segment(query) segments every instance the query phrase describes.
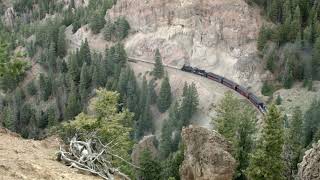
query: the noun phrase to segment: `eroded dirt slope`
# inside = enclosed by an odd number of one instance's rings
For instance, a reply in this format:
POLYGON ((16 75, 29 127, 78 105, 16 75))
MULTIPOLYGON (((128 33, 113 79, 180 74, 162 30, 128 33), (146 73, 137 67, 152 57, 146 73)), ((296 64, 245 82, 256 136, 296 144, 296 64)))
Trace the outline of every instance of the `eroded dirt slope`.
POLYGON ((55 160, 55 153, 59 148, 59 138, 51 137, 43 141, 25 140, 15 134, 9 132, 4 129, 0 128, 0 180, 68 180, 89 180, 101 179, 91 175, 80 174, 77 170, 69 168, 55 160))

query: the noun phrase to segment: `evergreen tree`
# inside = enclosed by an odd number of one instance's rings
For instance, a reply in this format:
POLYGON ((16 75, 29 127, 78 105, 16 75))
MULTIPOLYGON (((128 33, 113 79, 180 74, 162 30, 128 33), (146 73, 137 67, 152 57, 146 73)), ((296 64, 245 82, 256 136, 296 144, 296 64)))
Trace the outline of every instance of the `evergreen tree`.
POLYGON ((67 50, 65 37, 65 28, 66 28, 65 26, 61 26, 59 29, 59 34, 57 44, 57 55, 62 58, 63 57, 65 56, 67 52, 65 51, 67 50))
POLYGON ((55 44, 53 43, 51 43, 49 48, 47 61, 49 68, 50 71, 53 72, 56 70, 56 55, 55 44))
MULTIPOLYGON (((88 64, 86 65, 91 65, 91 60, 92 62, 91 57, 90 48, 88 42, 88 41, 86 38, 84 42, 83 41, 80 48, 79 55, 80 57, 79 58, 83 61, 81 62, 85 62, 88 64)), ((79 65, 82 66, 82 65, 83 64, 79 65)))
POLYGON ((237 132, 235 148, 235 156, 238 163, 237 169, 237 173, 236 175, 238 179, 246 179, 245 171, 248 167, 249 165, 249 161, 250 153, 252 152, 253 148, 254 141, 253 140, 253 136, 256 130, 255 128, 256 116, 256 115, 253 109, 246 105, 247 106, 242 106, 243 108, 239 113, 239 117, 237 121, 237 128, 236 130, 237 132))
POLYGON ((153 130, 153 124, 152 115, 150 109, 150 104, 151 100, 150 93, 148 90, 148 85, 145 75, 143 79, 142 88, 140 92, 139 106, 139 108, 140 112, 138 114, 140 115, 136 125, 135 131, 136 130, 135 134, 135 138, 138 139, 139 139, 143 136, 145 132, 152 132, 153 130))
POLYGON ((57 122, 55 108, 52 106, 48 108, 47 112, 47 116, 48 126, 51 127, 57 124, 57 122))
POLYGON ((3 115, 4 125, 3 123, 4 127, 5 127, 10 130, 13 131, 15 130, 15 119, 14 115, 15 117, 14 111, 12 105, 9 105, 5 107, 3 111, 4 114, 3 115))
POLYGON ((114 26, 113 24, 109 19, 106 23, 103 31, 105 40, 110 41, 112 40, 112 36, 114 32, 114 26))
POLYGON ((160 90, 158 99, 157 100, 157 105, 160 112, 164 112, 170 107, 172 99, 171 90, 171 88, 168 76, 166 76, 162 82, 160 90))
POLYGON ((313 48, 312 57, 312 71, 313 77, 317 78, 318 80, 320 77, 320 37, 318 38, 317 38, 313 48))
POLYGON ((104 14, 105 15, 102 10, 101 12, 97 11, 98 12, 95 12, 92 16, 90 20, 89 26, 94 34, 98 34, 102 28, 103 28, 106 22, 104 18, 104 14))
POLYGON ((163 77, 164 73, 164 68, 162 63, 162 59, 160 54, 159 49, 157 49, 155 55, 155 63, 153 71, 153 76, 154 74, 155 78, 160 79, 163 77))
POLYGON ((81 108, 78 96, 77 88, 75 84, 73 83, 72 82, 71 89, 71 90, 68 96, 67 104, 65 110, 65 119, 71 120, 72 119, 81 112, 81 108))
POLYGON ((156 84, 155 86, 155 82, 153 79, 149 81, 148 86, 148 90, 150 94, 151 102, 151 104, 155 104, 157 99, 157 96, 155 90, 156 84))
POLYGON ((257 41, 257 47, 259 51, 262 51, 264 48, 268 40, 268 34, 267 30, 268 31, 265 26, 266 25, 263 25, 260 30, 257 41))
POLYGON ((300 109, 301 108, 296 107, 294 111, 292 119, 289 130, 287 134, 286 144, 285 148, 288 155, 287 163, 289 164, 289 172, 288 174, 293 178, 296 173, 298 168, 297 165, 300 162, 301 154, 303 147, 303 120, 302 113, 300 109))
POLYGON ((252 155, 250 161, 249 167, 248 167, 247 171, 249 178, 259 180, 267 180, 271 179, 276 180, 280 180, 284 179, 283 172, 284 174, 284 162, 282 156, 282 149, 284 142, 283 122, 280 113, 275 105, 271 105, 268 109, 267 115, 265 119, 265 126, 263 130, 261 139, 259 144, 255 151, 252 155))
POLYGON ((278 95, 276 101, 276 105, 281 105, 282 101, 282 99, 280 95, 278 95))
POLYGON ((39 83, 41 92, 41 96, 44 101, 47 101, 51 95, 52 93, 52 83, 49 78, 45 77, 45 75, 41 74, 40 73, 39 79, 39 83))
POLYGON ((320 115, 320 101, 318 100, 314 100, 306 112, 304 116, 304 125, 303 123, 304 136, 305 146, 310 146, 312 143, 317 141, 316 136, 317 131, 319 131, 320 123, 319 119, 320 115))
POLYGON ((119 17, 116 21, 115 23, 114 21, 115 26, 115 30, 117 39, 120 40, 121 40, 127 37, 130 27, 130 26, 127 20, 123 17, 119 17))
POLYGON ((236 140, 235 139, 235 135, 236 131, 235 130, 237 126, 237 122, 239 109, 240 107, 239 102, 236 97, 235 98, 229 90, 225 95, 223 99, 221 101, 218 106, 216 119, 213 119, 216 124, 217 131, 221 134, 228 140, 234 144, 235 144, 236 140))
POLYGON ((183 89, 183 93, 181 107, 180 109, 181 115, 182 124, 185 126, 189 125, 189 121, 192 116, 196 111, 199 104, 199 100, 197 90, 195 84, 193 83, 189 86, 186 82, 183 89))
POLYGON ((161 178, 161 164, 156 160, 152 158, 151 153, 150 151, 146 150, 144 150, 140 155, 139 164, 142 170, 139 171, 139 176, 141 179, 148 180, 160 180, 161 178))
POLYGON ((90 79, 88 67, 86 63, 84 63, 81 69, 80 82, 79 87, 79 91, 81 100, 82 108, 84 108, 86 104, 87 99, 90 89, 90 79))
POLYGON ((76 55, 75 54, 71 54, 68 61, 69 65, 68 63, 68 73, 72 81, 76 83, 77 84, 78 84, 80 80, 80 76, 81 72, 78 65, 78 59, 76 55))
POLYGON ((293 34, 291 38, 295 38, 291 40, 294 40, 298 38, 300 38, 301 28, 302 21, 301 16, 301 12, 299 6, 297 6, 294 12, 294 14, 292 24, 292 28, 290 32, 290 33, 294 33, 293 34))
POLYGON ((37 90, 38 90, 34 81, 33 79, 27 86, 27 91, 30 96, 33 96, 37 94, 37 90))

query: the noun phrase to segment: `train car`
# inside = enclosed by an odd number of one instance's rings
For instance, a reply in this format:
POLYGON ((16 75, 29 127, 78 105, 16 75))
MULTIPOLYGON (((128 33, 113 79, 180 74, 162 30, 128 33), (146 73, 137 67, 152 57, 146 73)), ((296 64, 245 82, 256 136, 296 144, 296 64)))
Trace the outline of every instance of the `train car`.
POLYGON ((183 65, 184 66, 180 69, 183 71, 189 72, 193 72, 194 70, 191 66, 183 65))
POLYGON ((249 99, 259 110, 261 112, 264 114, 267 113, 267 108, 266 106, 261 100, 251 93, 250 92, 248 97, 249 99))
POLYGON ((208 78, 217 82, 222 83, 222 82, 224 78, 223 77, 213 73, 209 72, 208 74, 207 72, 207 78, 208 78))
POLYGON ((234 90, 235 90, 235 89, 237 85, 237 84, 232 81, 225 78, 224 78, 222 82, 222 84, 223 84, 228 87, 234 90))
POLYGON ((204 70, 199 69, 197 68, 192 69, 194 70, 193 73, 201 76, 207 77, 207 72, 204 70))
POLYGON ((249 92, 243 87, 239 85, 237 85, 235 89, 237 92, 247 98, 248 98, 249 94, 249 92))

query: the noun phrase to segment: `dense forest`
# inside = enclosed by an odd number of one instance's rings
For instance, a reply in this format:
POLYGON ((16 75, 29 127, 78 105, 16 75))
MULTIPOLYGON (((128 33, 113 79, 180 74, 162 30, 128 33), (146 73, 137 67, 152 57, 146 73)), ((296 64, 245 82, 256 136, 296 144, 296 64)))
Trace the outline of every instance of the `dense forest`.
MULTIPOLYGON (((0 20, 0 124, 10 130, 18 133, 25 138, 41 139, 53 133, 58 133, 64 141, 76 134, 85 139, 94 133, 104 144, 116 138, 119 142, 113 150, 130 163, 133 145, 147 135, 156 133, 152 108, 167 115, 158 141, 154 142, 160 153, 159 157, 154 158, 148 150, 142 151, 139 161, 140 169, 135 169, 122 161, 111 159, 112 164, 133 179, 156 180, 176 180, 180 179, 179 168, 184 158, 185 145, 181 143, 181 128, 191 125, 191 117, 198 111, 199 99, 196 85, 185 83, 181 97, 176 97, 172 92, 169 76, 164 67, 159 49, 154 52, 155 65, 151 72, 137 75, 130 66, 123 42, 130 34, 130 25, 124 16, 113 19, 106 17, 106 12, 117 2, 113 0, 102 0, 90 1, 87 7, 76 7, 74 0, 71 0, 67 7, 61 1, 47 0, 14 0, 13 8, 17 14, 14 23, 9 25, 0 20), (87 24, 93 34, 101 33, 109 45, 105 49, 104 53, 99 53, 90 48, 88 39, 83 40, 80 47, 75 50, 69 49, 65 31, 67 27, 72 27, 72 33, 76 32, 87 24)), ((267 114, 260 119, 254 109, 228 92, 217 106, 217 113, 212 122, 215 129, 231 143, 233 157, 238 161, 234 178, 239 180, 252 179, 296 179, 298 164, 302 158, 304 152, 320 139, 320 100, 315 100, 305 113, 298 107, 291 111, 292 116, 288 117, 277 108, 282 102, 280 95, 269 105, 267 114)), ((261 92, 265 95, 272 95, 273 91, 280 87, 291 88, 296 81, 303 81, 303 86, 312 91, 312 82, 320 79, 320 3, 315 0, 246 0, 250 5, 260 7, 266 20, 260 31, 257 44, 259 54, 265 63, 265 68, 273 74, 277 83, 265 82, 261 92)), ((0 0, 0 15, 4 16, 5 7, 0 0)))
POLYGON ((77 133, 99 132, 98 137, 105 142, 116 137, 121 140, 118 151, 119 155, 130 161, 130 154, 134 143, 139 141, 144 135, 155 132, 151 110, 154 105, 162 114, 169 110, 169 116, 162 131, 162 139, 157 143, 161 151, 161 160, 153 160, 147 151, 141 156, 141 165, 145 170, 137 172, 121 162, 112 161, 114 166, 121 166, 120 170, 124 172, 131 177, 138 176, 147 179, 153 176, 179 179, 179 165, 183 160, 180 142, 180 133, 183 126, 190 124, 189 119, 197 109, 198 103, 198 97, 197 90, 194 84, 185 84, 182 97, 174 97, 171 93, 170 82, 162 64, 161 54, 158 50, 154 53, 156 64, 153 71, 143 76, 141 85, 137 80, 135 74, 128 64, 126 52, 121 41, 128 36, 130 26, 124 17, 119 17, 115 21, 105 20, 105 13, 116 2, 109 0, 89 1, 89 6, 76 8, 73 0, 67 8, 63 8, 63 4, 49 0, 44 1, 30 0, 16 0, 13 6, 18 16, 13 25, 9 27, 2 22, 0 24, 0 36, 1 88, 3 92, 1 99, 1 121, 3 126, 28 138, 42 139, 52 132, 58 132, 65 140, 77 133), (90 49, 87 38, 76 51, 69 51, 65 33, 66 27, 72 25, 72 31, 76 32, 80 27, 87 24, 93 33, 103 33, 105 39, 115 45, 105 48, 105 54, 98 53, 90 49), (28 74, 37 64, 41 69, 29 78, 28 74), (158 168, 157 174, 150 174, 147 168, 158 168), (160 92, 156 93, 155 88, 159 82, 160 92), (23 47, 26 51, 15 51, 19 47, 23 47), (176 136, 170 138, 175 131, 176 136), (98 98, 97 103, 91 102, 98 98), (95 112, 93 117, 91 107, 95 112), (48 18, 48 15, 57 15, 48 18), (102 124, 101 119, 106 121, 102 124))
MULTIPOLYGON (((262 27, 259 34, 257 47, 260 52, 260 54, 265 61, 265 68, 274 74, 277 81, 285 88, 292 88, 294 81, 303 81, 303 85, 312 91, 312 80, 319 80, 319 69, 320 65, 319 61, 320 47, 320 3, 316 0, 247 0, 251 4, 256 4, 261 7, 262 12, 269 22, 266 22, 262 27)), ((270 82, 266 82, 261 93, 268 95, 277 88, 270 82)))

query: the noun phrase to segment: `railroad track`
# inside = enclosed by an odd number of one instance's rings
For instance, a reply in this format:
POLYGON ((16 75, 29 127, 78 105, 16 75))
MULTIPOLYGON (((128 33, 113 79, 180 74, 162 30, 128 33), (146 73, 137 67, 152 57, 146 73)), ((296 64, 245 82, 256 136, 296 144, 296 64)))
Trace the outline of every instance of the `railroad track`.
MULTIPOLYGON (((207 72, 203 70, 189 66, 184 66, 181 68, 174 66, 163 64, 163 66, 169 68, 177 70, 179 70, 191 73, 208 78, 209 79, 219 83, 235 91, 246 98, 253 105, 263 114, 267 113, 267 108, 264 102, 263 102, 256 96, 245 88, 230 80, 224 77, 217 75, 213 73, 207 72)), ((150 64, 155 64, 155 62, 148 61, 143 59, 132 57, 128 57, 128 61, 134 63, 140 62, 150 64)))

